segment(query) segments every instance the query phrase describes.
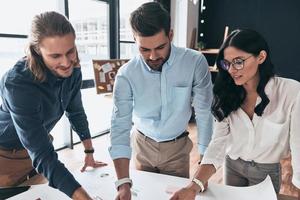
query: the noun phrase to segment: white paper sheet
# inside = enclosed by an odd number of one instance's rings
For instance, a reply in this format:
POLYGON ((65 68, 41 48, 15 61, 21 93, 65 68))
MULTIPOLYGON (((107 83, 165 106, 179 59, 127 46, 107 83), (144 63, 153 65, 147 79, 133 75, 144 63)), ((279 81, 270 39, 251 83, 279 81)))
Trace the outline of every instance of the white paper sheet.
POLYGON ((49 187, 48 184, 43 184, 39 185, 36 185, 31 188, 27 191, 23 193, 17 195, 11 198, 8 199, 10 200, 52 200, 70 200, 70 198, 68 196, 56 189, 49 187))
POLYGON ((112 64, 110 63, 106 63, 101 66, 104 73, 106 73, 112 70, 113 68, 112 64))
MULTIPOLYGON (((132 195, 132 200, 168 200, 172 195, 166 191, 169 190, 175 190, 188 184, 190 180, 183 178, 146 172, 131 170, 130 175, 133 180, 132 195)), ((277 200, 276 194, 273 188, 270 177, 267 177, 263 182, 257 185, 248 187, 235 187, 218 184, 210 183, 206 192, 202 193, 195 198, 198 200, 271 200, 277 200)), ((75 177, 95 200, 113 200, 117 194, 114 185, 114 181, 117 179, 113 168, 108 167, 97 169, 82 173, 80 172, 74 174, 75 177)), ((35 186, 31 189, 10 199, 11 200, 37 199, 46 200, 58 199, 62 200, 69 199, 67 196, 57 190, 53 189, 46 185, 39 186, 35 186)))
POLYGON ((273 187, 271 180, 272 179, 268 176, 264 181, 256 185, 247 187, 236 187, 224 185, 210 183, 208 190, 204 193, 199 195, 202 197, 198 199, 205 200, 214 200, 218 199, 227 200, 277 200, 277 196, 273 187))

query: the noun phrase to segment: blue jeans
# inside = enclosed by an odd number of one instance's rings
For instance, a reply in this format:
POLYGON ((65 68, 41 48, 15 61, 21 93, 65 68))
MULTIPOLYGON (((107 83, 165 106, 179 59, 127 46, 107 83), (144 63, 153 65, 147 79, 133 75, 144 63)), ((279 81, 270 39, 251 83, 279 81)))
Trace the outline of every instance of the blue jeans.
POLYGON ((227 154, 225 164, 225 183, 226 185, 237 186, 248 186, 255 185, 263 181, 267 176, 268 175, 270 176, 276 193, 279 193, 281 182, 281 167, 280 163, 257 163, 253 161, 245 161, 239 158, 236 160, 232 160, 227 154))

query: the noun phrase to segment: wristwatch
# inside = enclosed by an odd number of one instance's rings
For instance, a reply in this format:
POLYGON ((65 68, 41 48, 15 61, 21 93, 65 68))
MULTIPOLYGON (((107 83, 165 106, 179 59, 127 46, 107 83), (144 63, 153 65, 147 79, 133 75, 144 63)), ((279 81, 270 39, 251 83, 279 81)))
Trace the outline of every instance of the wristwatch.
POLYGON ((86 149, 85 148, 84 153, 89 154, 90 154, 94 153, 94 149, 86 149))
POLYGON ((118 188, 122 185, 126 183, 129 183, 130 187, 132 187, 132 183, 133 184, 131 179, 129 178, 124 178, 120 179, 115 182, 115 186, 118 191, 118 188))
POLYGON ((201 189, 200 192, 204 192, 205 189, 204 186, 203 182, 196 178, 193 178, 192 181, 193 182, 198 185, 201 189))

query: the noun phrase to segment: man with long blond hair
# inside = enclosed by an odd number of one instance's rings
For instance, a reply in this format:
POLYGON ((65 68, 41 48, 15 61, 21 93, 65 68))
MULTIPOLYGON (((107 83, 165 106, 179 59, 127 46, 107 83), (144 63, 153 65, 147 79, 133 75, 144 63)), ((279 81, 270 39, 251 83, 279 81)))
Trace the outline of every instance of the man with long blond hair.
POLYGON ((73 199, 91 199, 86 192, 74 178, 65 166, 58 159, 57 153, 55 151, 49 133, 62 116, 65 113, 84 146, 85 150, 85 163, 82 169, 83 172, 87 166, 98 167, 106 165, 105 163, 95 161, 93 155, 94 150, 92 144, 87 118, 82 104, 80 88, 81 88, 82 76, 75 44, 75 32, 70 22, 61 14, 54 12, 45 12, 34 17, 32 24, 28 50, 26 56, 20 60, 2 77, 0 85, 0 91, 2 99, 2 103, 0 111, 0 187, 13 186, 19 185, 38 172, 46 177, 49 181, 49 185, 60 190, 73 199))

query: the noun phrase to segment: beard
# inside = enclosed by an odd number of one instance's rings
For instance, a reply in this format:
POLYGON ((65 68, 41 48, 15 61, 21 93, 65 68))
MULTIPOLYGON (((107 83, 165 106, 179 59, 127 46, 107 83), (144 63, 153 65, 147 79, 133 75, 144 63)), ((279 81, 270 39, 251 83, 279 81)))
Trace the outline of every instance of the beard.
POLYGON ((148 66, 152 69, 157 71, 161 71, 163 65, 166 61, 167 60, 163 58, 159 58, 155 60, 153 60, 147 59, 146 62, 148 66))
POLYGON ((153 70, 157 71, 161 71, 164 64, 169 58, 171 51, 171 45, 169 42, 167 49, 168 47, 168 53, 165 55, 161 54, 161 57, 156 58, 155 60, 151 59, 145 59, 144 57, 145 61, 149 67, 153 70))
POLYGON ((73 72, 74 68, 72 65, 71 67, 65 68, 50 69, 50 70, 56 77, 63 78, 67 78, 71 76, 73 72))

